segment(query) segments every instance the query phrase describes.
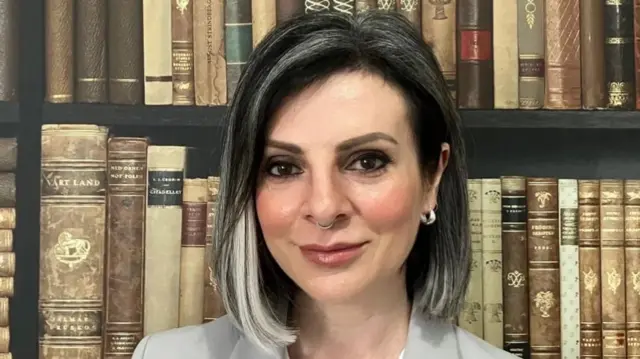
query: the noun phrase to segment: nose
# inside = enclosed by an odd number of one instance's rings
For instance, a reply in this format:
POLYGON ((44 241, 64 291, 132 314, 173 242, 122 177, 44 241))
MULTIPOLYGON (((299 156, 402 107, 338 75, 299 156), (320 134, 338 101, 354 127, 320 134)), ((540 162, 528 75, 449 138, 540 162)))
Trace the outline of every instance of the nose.
POLYGON ((307 205, 307 218, 314 224, 327 225, 338 222, 347 216, 348 208, 348 201, 343 185, 340 180, 336 175, 329 173, 318 173, 313 176, 308 190, 307 205))

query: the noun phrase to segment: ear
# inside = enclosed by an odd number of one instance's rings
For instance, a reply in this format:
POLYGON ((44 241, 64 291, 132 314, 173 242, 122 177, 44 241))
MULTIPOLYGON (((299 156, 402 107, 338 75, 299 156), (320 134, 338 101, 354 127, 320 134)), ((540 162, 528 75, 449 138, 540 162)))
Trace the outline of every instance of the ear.
POLYGON ((429 173, 425 182, 425 192, 423 209, 423 213, 428 213, 436 208, 437 204, 437 195, 440 182, 449 160, 450 152, 450 145, 447 143, 441 143, 441 149, 435 173, 429 173))

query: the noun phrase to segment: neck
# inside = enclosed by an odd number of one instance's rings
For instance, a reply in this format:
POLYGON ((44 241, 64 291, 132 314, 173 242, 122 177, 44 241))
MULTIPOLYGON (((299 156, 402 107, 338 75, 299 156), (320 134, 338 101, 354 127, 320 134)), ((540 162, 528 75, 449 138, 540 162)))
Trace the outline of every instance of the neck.
POLYGON ((357 358, 398 358, 406 343, 411 307, 406 293, 404 272, 399 278, 394 278, 345 302, 337 303, 324 303, 316 301, 301 292, 296 299, 293 315, 299 329, 298 340, 288 349, 292 359, 357 358))

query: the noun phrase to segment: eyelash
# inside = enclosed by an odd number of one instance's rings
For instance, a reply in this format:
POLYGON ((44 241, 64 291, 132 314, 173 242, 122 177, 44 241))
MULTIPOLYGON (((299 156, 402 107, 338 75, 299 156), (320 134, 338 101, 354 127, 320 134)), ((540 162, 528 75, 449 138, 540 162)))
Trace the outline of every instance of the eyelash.
MULTIPOLYGON (((372 169, 355 169, 352 171, 356 171, 366 176, 374 177, 383 173, 387 170, 387 166, 392 162, 391 158, 383 152, 376 150, 368 150, 366 151, 362 151, 352 160, 347 168, 352 167, 364 160, 371 160, 381 162, 372 169)), ((289 169, 292 167, 299 167, 292 163, 284 160, 270 159, 265 167, 265 171, 267 176, 280 179, 284 179, 293 178, 303 173, 301 170, 289 169), (277 167, 285 167, 294 173, 282 175, 279 175, 272 173, 273 169, 277 167)))

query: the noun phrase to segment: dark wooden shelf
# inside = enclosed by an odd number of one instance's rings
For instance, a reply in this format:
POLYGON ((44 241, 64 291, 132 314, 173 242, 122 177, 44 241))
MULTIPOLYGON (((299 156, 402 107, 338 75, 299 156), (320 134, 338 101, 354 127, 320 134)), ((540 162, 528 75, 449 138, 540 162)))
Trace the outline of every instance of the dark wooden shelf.
POLYGON ((539 129, 640 129, 640 111, 594 110, 565 111, 561 110, 460 110, 465 128, 474 128, 539 129))
POLYGON ((43 104, 43 123, 54 124, 95 124, 107 126, 137 126, 160 127, 180 126, 189 127, 223 127, 223 117, 227 106, 206 107, 202 106, 166 106, 132 105, 94 104, 78 103, 62 104, 47 103, 43 104))
POLYGON ((0 124, 17 124, 19 121, 19 102, 8 102, 0 101, 0 124))

